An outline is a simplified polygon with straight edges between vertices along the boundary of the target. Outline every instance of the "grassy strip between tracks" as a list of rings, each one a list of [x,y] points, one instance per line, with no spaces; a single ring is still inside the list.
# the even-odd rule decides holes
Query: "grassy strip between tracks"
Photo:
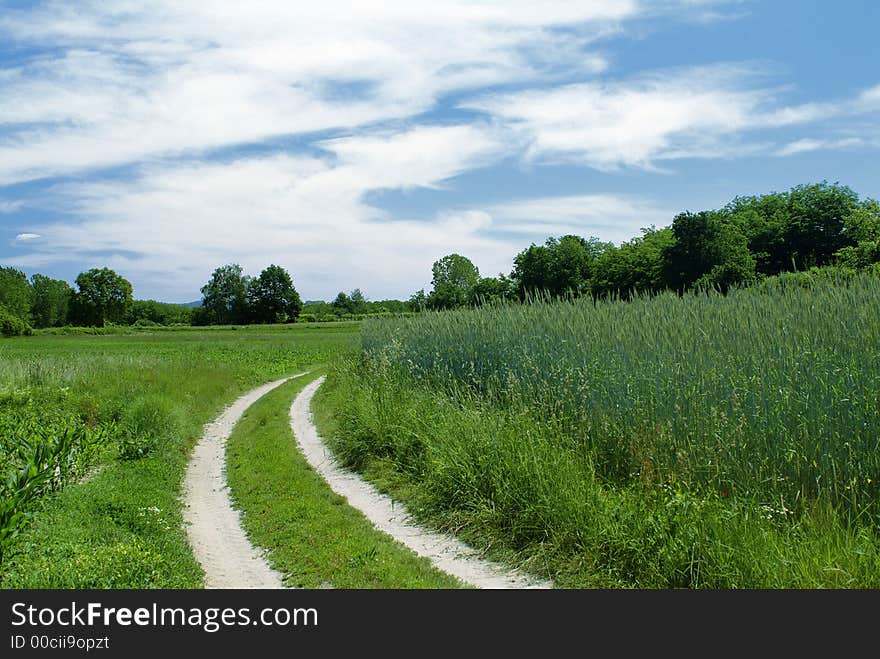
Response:
[[[284,385],[266,395],[251,407],[238,423],[227,445],[227,477],[235,504],[242,512],[242,523],[252,542],[269,550],[269,563],[284,576],[285,586],[315,589],[319,587],[405,589],[462,587],[456,579],[433,568],[430,563],[373,527],[361,513],[347,505],[344,498],[334,493],[318,474],[309,466],[297,445],[290,426],[289,411],[293,398],[306,384],[321,373],[315,372]]]

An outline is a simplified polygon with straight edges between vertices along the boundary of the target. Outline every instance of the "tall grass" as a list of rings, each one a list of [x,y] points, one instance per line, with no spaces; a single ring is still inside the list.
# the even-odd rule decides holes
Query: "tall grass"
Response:
[[[402,366],[411,376],[454,391],[462,387],[503,404],[529,407],[538,416],[562,424],[573,444],[594,454],[600,475],[612,481],[684,482],[760,499],[790,509],[817,498],[843,505],[854,514],[877,513],[880,466],[880,278],[867,275],[844,285],[830,281],[813,288],[785,286],[763,292],[744,290],[728,295],[663,296],[626,303],[554,302],[426,315],[403,323],[374,322],[363,326],[364,349]]]
[[[385,462],[419,489],[419,504],[451,525],[462,514],[471,528],[492,527],[507,546],[528,553],[548,542],[569,557],[589,555],[593,570],[609,569],[629,583],[660,585],[850,585],[864,581],[877,566],[878,485],[880,480],[880,278],[869,276],[820,281],[806,287],[784,280],[728,294],[664,295],[623,303],[574,300],[428,314],[401,322],[371,321],[362,327],[363,360],[340,367],[330,381],[331,392],[348,400],[336,447],[353,467]],[[750,555],[778,565],[761,569],[742,558]],[[850,576],[828,581],[834,569]],[[808,545],[818,553],[800,556]]]

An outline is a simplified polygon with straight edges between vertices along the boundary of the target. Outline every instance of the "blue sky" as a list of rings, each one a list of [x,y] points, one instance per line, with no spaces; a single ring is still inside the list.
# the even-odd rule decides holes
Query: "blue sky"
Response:
[[[842,182],[864,197],[880,198],[880,41],[876,37],[880,6],[874,1],[673,0],[361,2],[90,1],[33,3],[0,1],[0,263],[69,280],[87,268],[109,266],[133,282],[136,297],[179,302],[194,300],[215,267],[237,261],[252,275],[273,262],[287,268],[304,299],[330,299],[339,291],[360,287],[370,299],[404,298],[430,284],[431,263],[452,251],[470,257],[485,276],[510,271],[513,256],[527,245],[569,232],[619,242],[638,235],[640,227],[668,225],[676,212],[719,207],[737,195],[759,194],[823,180]]]

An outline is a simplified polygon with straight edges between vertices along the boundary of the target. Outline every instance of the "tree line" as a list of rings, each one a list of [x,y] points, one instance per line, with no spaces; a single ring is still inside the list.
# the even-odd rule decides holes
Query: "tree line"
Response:
[[[217,268],[206,285],[202,287],[202,305],[192,310],[192,325],[308,322],[353,319],[378,315],[400,314],[413,310],[408,302],[396,300],[369,301],[358,287],[347,293],[340,291],[334,300],[330,302],[319,300],[303,302],[293,283],[290,274],[280,266],[270,265],[256,278],[245,275],[240,264],[232,263]]]
[[[255,277],[247,275],[239,264],[231,263],[216,268],[207,283],[201,288],[202,300],[197,306],[133,299],[133,288],[129,281],[109,268],[96,268],[80,273],[75,280],[76,290],[65,281],[35,273],[30,279],[21,270],[0,266],[0,331],[7,336],[27,334],[34,328],[73,326],[103,327],[107,324],[147,327],[161,325],[208,325],[326,321],[403,313],[413,310],[408,302],[396,300],[369,301],[358,287],[348,294],[341,291],[333,301],[302,301],[289,273],[283,267],[271,264]]]
[[[183,306],[151,300],[135,300],[131,283],[110,268],[94,268],[79,274],[75,279],[76,290],[63,280],[51,278],[41,274],[34,274],[30,279],[21,271],[11,267],[0,267],[0,330],[6,336],[31,333],[32,328],[47,328],[71,325],[78,326],[104,327],[108,323],[134,325],[156,325],[189,324],[191,310]]]
[[[862,199],[846,185],[823,183],[797,186],[786,192],[737,197],[721,209],[679,213],[667,228],[643,227],[640,235],[617,246],[594,237],[585,238],[574,235],[548,238],[543,245],[532,244],[514,257],[512,272],[484,278],[469,259],[459,254],[449,254],[433,264],[431,293],[419,290],[409,298],[415,308],[445,309],[486,303],[497,299],[522,300],[534,294],[554,297],[590,295],[596,298],[627,299],[635,294],[673,290],[680,293],[698,288],[712,288],[725,293],[732,285],[748,285],[781,273],[833,266],[847,270],[873,268],[880,272],[880,204],[874,199]]]
[[[331,320],[454,308],[500,300],[523,300],[534,295],[627,299],[634,294],[710,287],[725,292],[730,286],[751,284],[777,274],[831,266],[848,270],[871,268],[880,271],[880,204],[874,199],[862,199],[846,185],[824,182],[767,194],[737,197],[720,209],[679,213],[669,226],[643,228],[640,235],[618,245],[595,238],[567,235],[529,246],[514,256],[512,272],[483,278],[471,260],[459,254],[446,255],[432,265],[432,291],[419,290],[407,300],[369,301],[359,288],[338,294],[333,301],[302,301],[287,270],[273,263],[253,278],[234,262],[217,268],[202,289],[201,305],[194,308],[150,300],[133,300],[131,283],[109,268],[93,268],[76,276],[76,290],[64,281],[37,274],[29,278],[16,268],[0,267],[0,330],[7,335],[26,333],[31,329],[75,325],[103,327],[107,323],[148,326],[271,323]]]

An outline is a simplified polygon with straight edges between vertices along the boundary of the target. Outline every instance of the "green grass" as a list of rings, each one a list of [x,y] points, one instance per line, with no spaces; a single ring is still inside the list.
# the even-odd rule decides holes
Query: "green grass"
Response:
[[[285,585],[303,588],[327,587],[357,589],[369,588],[400,589],[462,587],[456,579],[433,568],[430,563],[375,528],[360,512],[348,506],[344,498],[336,494],[308,464],[298,447],[290,427],[289,410],[294,397],[318,372],[283,385],[262,398],[247,411],[234,430],[227,446],[227,477],[234,500],[242,512],[242,525],[255,545],[269,549],[269,561],[284,577]]]
[[[880,280],[866,275],[846,281],[820,281],[809,287],[780,284],[718,296],[662,296],[625,303],[559,302],[431,314],[401,322],[368,322],[362,329],[363,355],[335,365],[316,404],[334,411],[339,422],[332,446],[348,465],[363,471],[431,523],[458,532],[466,541],[568,586],[727,588],[878,587],[880,583],[880,495],[880,411],[877,394],[880,389]]]
[[[104,438],[93,460],[99,470],[83,482],[81,472],[71,470],[77,477],[44,495],[25,509],[26,523],[7,544],[0,569],[0,587],[123,588],[172,588],[201,586],[202,576],[187,545],[180,512],[181,482],[191,449],[207,423],[240,394],[258,384],[323,363],[354,345],[357,325],[315,327],[304,325],[278,328],[270,326],[239,331],[232,328],[118,335],[33,336],[0,341],[0,465],[4,482],[22,467],[15,453],[21,430],[35,424],[51,427],[83,427]]]

